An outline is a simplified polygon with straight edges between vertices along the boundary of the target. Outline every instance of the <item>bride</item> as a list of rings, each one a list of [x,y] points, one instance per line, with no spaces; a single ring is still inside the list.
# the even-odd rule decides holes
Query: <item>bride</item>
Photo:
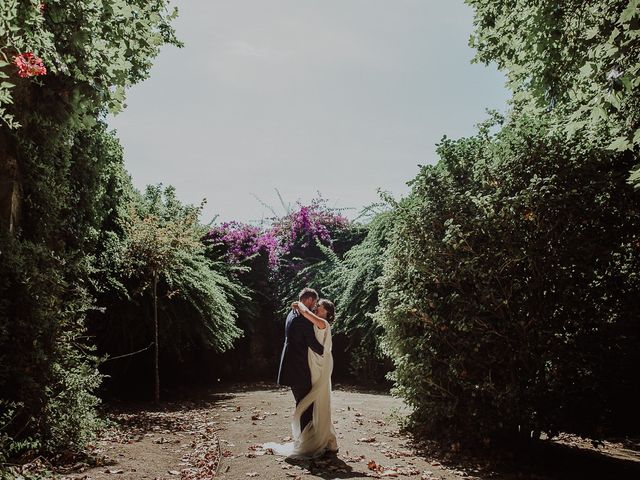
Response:
[[[324,355],[319,355],[312,350],[308,348],[308,359],[311,375],[312,389],[299,403],[296,408],[291,423],[294,442],[283,444],[270,443],[264,444],[264,448],[271,448],[275,454],[292,457],[311,458],[320,456],[327,452],[335,453],[338,449],[336,435],[331,418],[331,375],[333,368],[333,359],[331,351],[332,344],[330,323],[335,319],[335,308],[332,302],[326,299],[320,299],[317,304],[317,310],[315,314],[300,302],[294,302],[291,307],[314,324],[314,332],[318,341],[324,346]],[[312,421],[305,426],[304,430],[300,432],[300,419],[303,413],[313,403],[313,414]]]

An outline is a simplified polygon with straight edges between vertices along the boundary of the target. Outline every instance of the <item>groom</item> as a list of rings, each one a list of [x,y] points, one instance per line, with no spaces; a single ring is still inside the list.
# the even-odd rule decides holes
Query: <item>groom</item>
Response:
[[[311,390],[311,374],[308,359],[308,348],[322,356],[324,348],[317,340],[314,333],[313,324],[304,318],[299,312],[292,310],[287,317],[285,327],[285,341],[281,357],[277,384],[290,386],[297,405]],[[304,288],[299,295],[299,301],[311,310],[315,311],[318,295],[316,291],[310,288]],[[301,432],[312,419],[313,409],[312,403],[301,416],[300,424]]]

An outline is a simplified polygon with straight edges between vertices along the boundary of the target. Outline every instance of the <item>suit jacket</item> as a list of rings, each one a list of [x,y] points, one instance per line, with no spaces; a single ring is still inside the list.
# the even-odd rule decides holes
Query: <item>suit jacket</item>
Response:
[[[323,354],[324,348],[318,341],[315,336],[313,324],[301,315],[292,310],[287,317],[285,327],[285,340],[281,356],[277,382],[280,385],[286,385],[290,386],[311,384],[311,375],[308,360],[308,348],[321,355]]]

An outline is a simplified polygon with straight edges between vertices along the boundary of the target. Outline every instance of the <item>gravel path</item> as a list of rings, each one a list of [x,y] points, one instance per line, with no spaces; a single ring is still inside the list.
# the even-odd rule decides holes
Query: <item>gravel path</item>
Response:
[[[95,454],[102,459],[96,467],[75,465],[75,471],[61,478],[79,480],[112,480],[117,478],[159,480],[201,480],[213,477],[234,480],[251,478],[309,480],[314,479],[355,478],[460,479],[484,479],[615,478],[601,475],[596,469],[575,467],[576,476],[566,474],[566,470],[554,475],[519,471],[497,474],[468,461],[463,467],[418,455],[398,429],[398,419],[408,412],[401,401],[388,395],[368,393],[338,388],[333,395],[333,419],[338,436],[339,454],[318,460],[298,462],[283,459],[261,449],[258,445],[270,441],[281,442],[289,440],[293,398],[290,390],[264,385],[249,385],[221,391],[190,392],[188,396],[196,401],[183,399],[164,403],[162,409],[136,408],[130,405],[109,415],[117,424],[105,432],[94,447]],[[628,455],[634,468],[640,465],[639,452],[629,451]],[[612,471],[616,478],[640,478],[626,475]],[[553,471],[554,467],[545,466],[544,472]]]

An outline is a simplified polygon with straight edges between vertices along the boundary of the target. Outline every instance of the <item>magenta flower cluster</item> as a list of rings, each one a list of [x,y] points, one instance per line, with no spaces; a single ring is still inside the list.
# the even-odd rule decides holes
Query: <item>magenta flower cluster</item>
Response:
[[[262,251],[267,254],[270,267],[274,268],[278,266],[280,258],[288,253],[295,244],[304,248],[313,244],[316,239],[326,245],[332,245],[331,232],[348,227],[349,222],[345,217],[336,213],[325,206],[323,199],[313,201],[309,206],[298,205],[298,209],[285,216],[274,220],[271,227],[264,230],[258,227],[238,222],[226,222],[213,227],[207,234],[207,240],[223,243],[227,248],[227,260],[234,262],[239,262]]]
[[[348,226],[349,222],[344,216],[337,214],[332,210],[326,207],[322,199],[316,199],[309,206],[299,205],[298,209],[275,222],[273,229],[275,236],[279,238],[281,242],[282,249],[288,252],[298,241],[301,247],[307,247],[315,242],[316,239],[327,246],[332,244],[331,232],[342,229]]]
[[[278,261],[278,249],[279,243],[277,239],[270,231],[262,232],[260,228],[239,222],[232,221],[223,223],[212,228],[208,233],[206,238],[211,241],[223,243],[228,249],[227,254],[228,260],[234,262],[239,262],[262,251],[264,251],[268,256],[270,266],[275,267]]]

